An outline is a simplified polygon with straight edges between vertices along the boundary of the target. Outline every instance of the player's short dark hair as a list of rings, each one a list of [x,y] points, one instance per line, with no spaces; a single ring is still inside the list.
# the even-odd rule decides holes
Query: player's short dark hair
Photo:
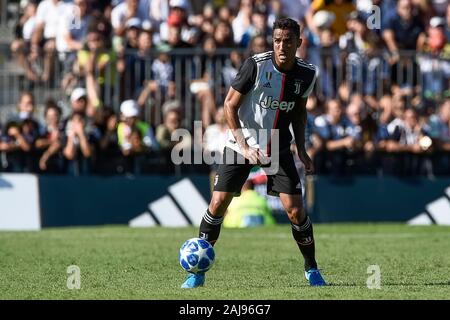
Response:
[[[298,23],[294,20],[289,18],[279,18],[274,22],[273,27],[273,31],[276,29],[286,30],[290,30],[295,34],[297,38],[300,38],[300,27]]]

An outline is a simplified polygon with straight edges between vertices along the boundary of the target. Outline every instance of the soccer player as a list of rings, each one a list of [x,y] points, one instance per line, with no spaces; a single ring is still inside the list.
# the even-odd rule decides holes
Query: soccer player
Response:
[[[275,152],[276,144],[272,145],[273,129],[278,129],[278,169],[276,174],[268,175],[268,194],[279,196],[292,225],[292,233],[305,262],[305,276],[311,286],[322,286],[327,285],[317,267],[312,223],[304,210],[301,193],[301,184],[290,148],[292,137],[290,126],[294,135],[298,154],[305,167],[306,174],[313,174],[313,164],[305,149],[305,129],[307,116],[306,107],[307,98],[313,88],[317,74],[316,68],[296,57],[296,52],[302,42],[299,25],[292,19],[282,18],[275,21],[273,27],[273,50],[252,56],[245,61],[235,78],[225,99],[224,108],[227,122],[231,130],[224,152],[224,163],[219,165],[211,201],[200,225],[199,236],[214,245],[218,239],[225,212],[233,197],[238,195],[253,166],[258,165],[267,167],[269,158]],[[192,288],[203,286],[205,279],[205,273],[189,274],[181,288]],[[269,138],[262,139],[261,129],[268,131]],[[236,160],[239,156],[246,158],[245,164]],[[231,152],[233,157],[226,157]]]

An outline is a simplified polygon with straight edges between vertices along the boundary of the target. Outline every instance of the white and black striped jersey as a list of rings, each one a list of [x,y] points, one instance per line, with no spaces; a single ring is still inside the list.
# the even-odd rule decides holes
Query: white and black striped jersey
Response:
[[[245,96],[238,111],[238,115],[243,133],[249,146],[257,148],[270,155],[271,143],[271,129],[279,129],[279,143],[280,151],[289,148],[292,137],[289,127],[294,113],[299,112],[300,100],[308,97],[312,90],[317,76],[316,67],[297,58],[294,66],[289,72],[284,73],[277,69],[274,59],[274,51],[270,51],[252,56],[245,60],[231,86]],[[240,153],[240,149],[230,130],[226,146]]]

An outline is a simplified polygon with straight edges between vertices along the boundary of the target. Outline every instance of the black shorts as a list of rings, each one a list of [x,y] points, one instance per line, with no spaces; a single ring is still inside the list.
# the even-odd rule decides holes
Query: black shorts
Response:
[[[214,191],[231,192],[236,196],[239,196],[243,185],[247,179],[251,170],[255,165],[249,163],[246,158],[244,164],[236,164],[236,159],[242,156],[235,151],[225,147],[224,154],[223,164],[220,164],[214,181]],[[291,194],[302,194],[301,182],[296,168],[293,156],[289,150],[280,153],[279,158],[279,167],[278,172],[274,175],[268,175],[267,188],[267,194],[274,196],[279,196],[280,193]],[[227,164],[225,160],[225,154],[231,151],[234,155],[234,160],[233,164]]]

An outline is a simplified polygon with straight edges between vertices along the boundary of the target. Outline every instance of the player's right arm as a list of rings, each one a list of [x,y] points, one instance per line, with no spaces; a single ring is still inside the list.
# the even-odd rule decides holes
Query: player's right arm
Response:
[[[224,106],[224,112],[227,123],[244,157],[248,159],[252,163],[256,164],[260,164],[265,161],[265,156],[260,150],[253,148],[249,146],[242,131],[238,115],[238,111],[245,96],[245,95],[241,93],[232,87],[231,87],[225,99]]]

